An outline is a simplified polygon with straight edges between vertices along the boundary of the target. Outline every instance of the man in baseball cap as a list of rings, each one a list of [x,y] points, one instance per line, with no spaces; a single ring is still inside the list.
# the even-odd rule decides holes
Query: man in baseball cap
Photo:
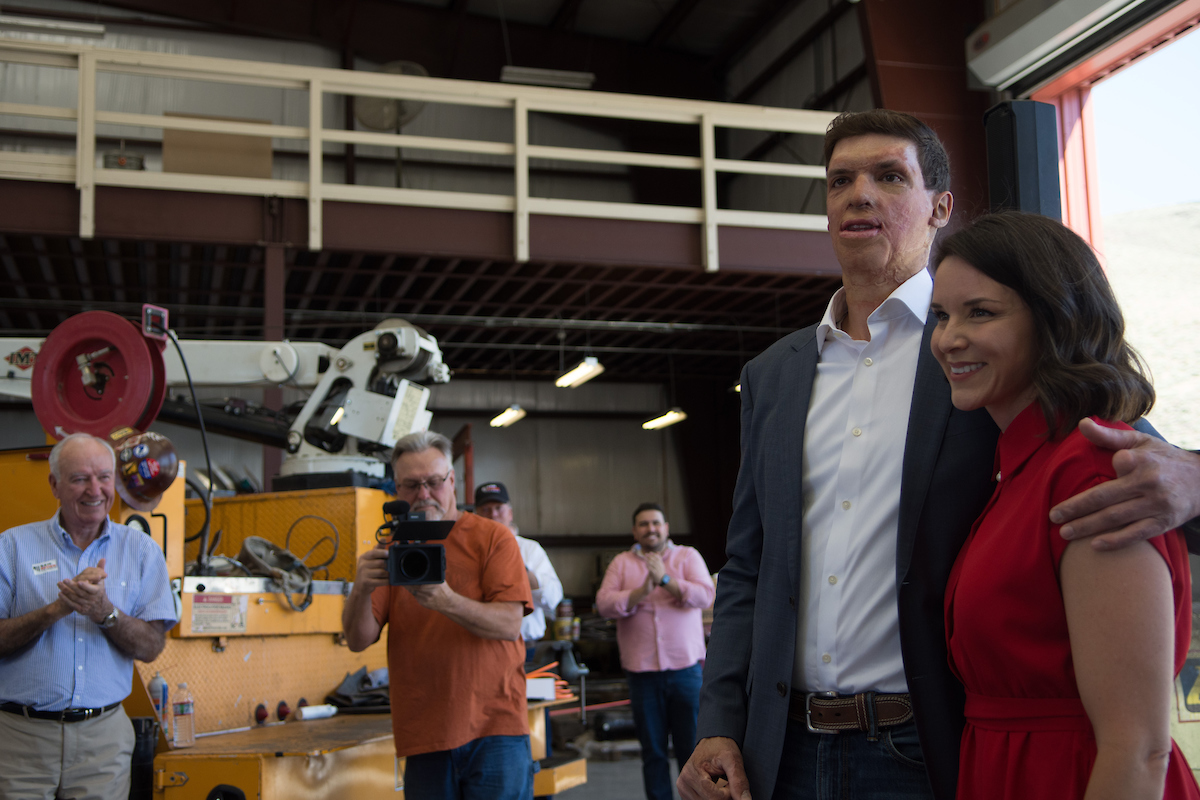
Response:
[[[526,645],[527,658],[532,657],[534,644],[545,635],[548,618],[552,618],[563,595],[562,585],[544,550],[537,542],[518,535],[518,527],[513,521],[513,511],[507,487],[501,482],[486,482],[477,487],[475,493],[475,513],[503,524],[511,530],[517,541],[530,583],[533,597],[534,612],[524,617],[521,626],[521,633]]]

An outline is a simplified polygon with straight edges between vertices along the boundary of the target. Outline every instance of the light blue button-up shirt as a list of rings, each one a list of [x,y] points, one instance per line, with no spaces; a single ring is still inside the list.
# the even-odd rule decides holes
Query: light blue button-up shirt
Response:
[[[106,520],[104,531],[84,550],[80,550],[61,526],[57,514],[51,520],[15,527],[0,535],[0,618],[13,619],[55,602],[59,594],[57,583],[105,560],[106,590],[109,599],[121,613],[170,629],[178,619],[163,554],[151,537],[138,530]],[[0,701],[17,703],[46,711],[107,706],[123,700],[131,691],[133,658],[116,647],[97,624],[76,612],[57,622],[16,653],[0,659]]]

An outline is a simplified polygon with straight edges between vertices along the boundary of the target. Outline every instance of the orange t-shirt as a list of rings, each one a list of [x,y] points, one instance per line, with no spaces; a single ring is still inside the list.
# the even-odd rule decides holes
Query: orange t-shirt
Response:
[[[396,586],[376,588],[372,596],[372,610],[380,625],[396,619],[396,624],[388,626],[387,640],[392,724],[397,755],[406,756],[453,749],[486,735],[528,735],[523,642],[481,639],[442,614],[422,607],[406,588]],[[446,582],[456,593],[481,602],[510,601],[523,603],[525,615],[532,611],[531,589],[515,538],[505,526],[464,511],[446,540]]]

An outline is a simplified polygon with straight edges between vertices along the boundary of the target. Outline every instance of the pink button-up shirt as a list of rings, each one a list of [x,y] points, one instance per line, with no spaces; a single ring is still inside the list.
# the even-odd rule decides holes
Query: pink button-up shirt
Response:
[[[596,599],[599,611],[604,617],[617,619],[617,634],[622,666],[632,672],[675,670],[687,668],[704,658],[705,647],[702,623],[702,609],[712,606],[716,589],[702,557],[693,547],[675,545],[669,541],[662,555],[666,573],[683,592],[680,601],[665,587],[656,587],[635,606],[629,607],[630,594],[646,582],[648,569],[638,546],[617,556],[608,567]]]

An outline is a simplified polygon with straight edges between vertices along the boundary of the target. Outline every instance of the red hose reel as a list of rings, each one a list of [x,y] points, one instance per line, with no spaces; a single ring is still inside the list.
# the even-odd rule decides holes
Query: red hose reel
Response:
[[[166,342],[145,336],[137,324],[108,311],[88,311],[71,317],[52,331],[38,353],[32,378],[32,402],[37,418],[47,432],[59,439],[71,433],[82,432],[105,438],[116,427],[131,427],[143,432],[151,425],[161,408],[166,394],[166,370],[162,353]]]

